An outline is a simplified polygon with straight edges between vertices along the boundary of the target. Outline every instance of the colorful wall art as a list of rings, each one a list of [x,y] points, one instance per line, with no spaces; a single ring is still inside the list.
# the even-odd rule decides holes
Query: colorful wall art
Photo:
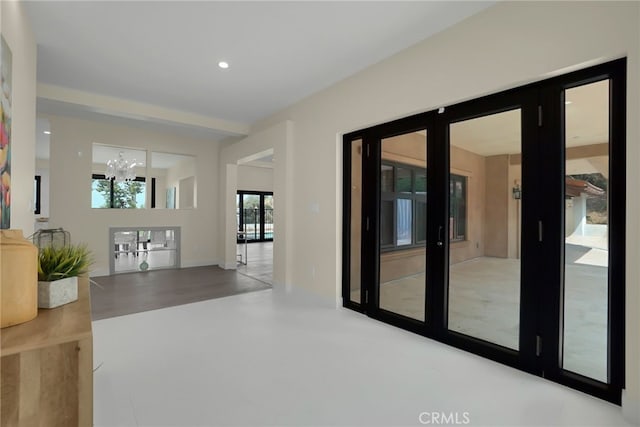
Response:
[[[4,38],[0,36],[1,40],[0,47],[0,79],[1,87],[0,110],[0,200],[0,229],[6,229],[10,228],[11,186],[11,133],[12,111],[12,54]]]

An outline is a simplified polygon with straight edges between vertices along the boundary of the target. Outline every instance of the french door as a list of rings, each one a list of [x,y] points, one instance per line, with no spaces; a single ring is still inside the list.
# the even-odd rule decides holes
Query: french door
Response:
[[[273,192],[247,191],[238,191],[236,197],[236,211],[238,230],[238,243],[272,241],[274,232],[273,213]]]
[[[343,305],[378,319],[618,403],[624,379],[624,328],[625,60],[619,60],[530,85],[358,131],[344,136],[344,226]]]

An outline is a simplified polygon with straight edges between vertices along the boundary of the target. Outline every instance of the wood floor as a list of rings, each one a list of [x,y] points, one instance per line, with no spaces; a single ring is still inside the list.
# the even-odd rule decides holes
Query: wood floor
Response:
[[[255,278],[244,275],[232,270],[224,270],[216,266],[149,271],[91,278],[95,283],[91,284],[92,319],[96,320],[191,303],[206,300],[271,288],[269,284]]]

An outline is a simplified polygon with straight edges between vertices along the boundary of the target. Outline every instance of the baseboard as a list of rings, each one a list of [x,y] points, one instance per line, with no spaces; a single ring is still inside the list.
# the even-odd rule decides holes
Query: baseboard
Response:
[[[640,403],[637,399],[633,399],[626,390],[622,390],[621,402],[623,417],[629,422],[633,425],[640,425]]]

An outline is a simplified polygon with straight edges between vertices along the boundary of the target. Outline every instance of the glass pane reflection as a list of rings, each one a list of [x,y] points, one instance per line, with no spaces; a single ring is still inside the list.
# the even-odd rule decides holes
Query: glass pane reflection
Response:
[[[450,124],[449,237],[449,295],[448,326],[451,330],[516,350],[519,348],[520,275],[520,256],[521,200],[513,197],[513,187],[521,184],[521,110],[519,109]]]
[[[609,218],[608,213],[609,161],[609,81],[605,80],[565,90],[565,172],[565,234],[563,360],[563,368],[603,382],[607,382],[608,314],[608,294]]]
[[[380,264],[379,308],[424,322],[425,315],[426,215],[426,131],[418,131],[383,139],[381,146]]]

